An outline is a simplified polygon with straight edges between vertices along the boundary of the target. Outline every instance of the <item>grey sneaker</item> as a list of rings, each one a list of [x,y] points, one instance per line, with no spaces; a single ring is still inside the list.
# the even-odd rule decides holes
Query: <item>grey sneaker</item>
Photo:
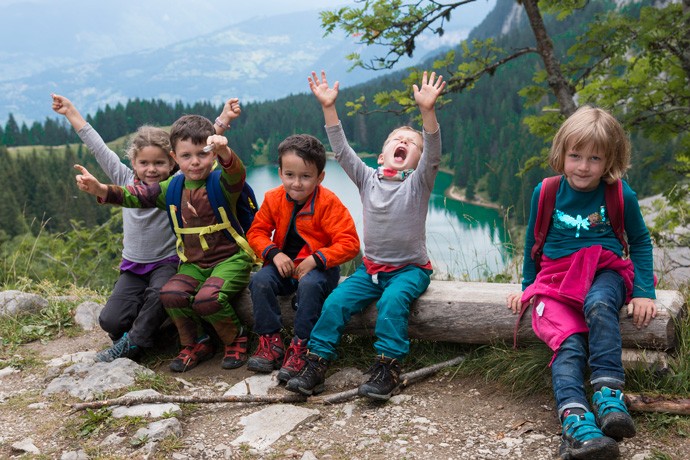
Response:
[[[129,338],[128,333],[124,333],[122,337],[113,343],[111,347],[97,353],[95,360],[98,362],[111,362],[119,358],[126,358],[133,359],[138,355],[140,351],[139,347],[131,342]]]

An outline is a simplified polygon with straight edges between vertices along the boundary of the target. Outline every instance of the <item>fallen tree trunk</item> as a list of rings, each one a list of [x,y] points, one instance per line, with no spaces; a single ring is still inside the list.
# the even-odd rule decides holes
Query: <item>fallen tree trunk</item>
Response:
[[[520,291],[520,285],[515,284],[448,281],[432,281],[430,287],[411,307],[408,328],[410,338],[434,341],[471,344],[490,344],[500,341],[512,343],[515,325],[517,318],[506,306],[505,301],[507,294]],[[635,349],[670,350],[677,345],[676,322],[685,312],[686,306],[679,291],[658,290],[656,302],[658,314],[648,327],[637,330],[627,316],[626,308],[621,309],[620,321],[623,347]],[[371,305],[360,314],[354,315],[344,332],[361,336],[373,336],[376,319],[375,305]],[[233,303],[240,318],[245,324],[254,325],[249,290],[244,290]],[[531,329],[531,313],[528,309],[522,318],[518,332],[518,343],[538,340]],[[283,325],[291,326],[295,317],[290,297],[282,297],[281,303]]]
[[[624,396],[627,407],[630,411],[647,412],[656,412],[669,414],[686,415],[690,415],[690,399],[686,398],[669,398],[662,396],[649,396],[634,394],[626,394]]]

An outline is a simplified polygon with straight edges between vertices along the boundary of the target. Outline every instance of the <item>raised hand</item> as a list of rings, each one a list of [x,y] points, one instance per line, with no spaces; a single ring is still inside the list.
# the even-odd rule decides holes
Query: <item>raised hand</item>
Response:
[[[241,109],[240,104],[238,98],[231,98],[226,101],[222,112],[221,117],[227,120],[227,125],[231,121],[238,118],[241,113]]]
[[[62,115],[66,115],[70,110],[74,108],[74,107],[70,100],[65,97],[56,94],[52,94],[52,109],[57,113]]]
[[[105,198],[107,194],[107,186],[100,183],[86,168],[78,164],[73,165],[80,173],[75,177],[77,186],[80,190],[101,198]]]
[[[333,105],[337,99],[339,88],[339,83],[337,80],[332,87],[329,87],[326,77],[325,71],[321,70],[321,78],[319,79],[316,72],[312,71],[311,77],[308,77],[309,86],[312,92],[323,107],[329,107]]]
[[[414,97],[417,104],[420,110],[429,110],[433,108],[436,101],[445,87],[446,83],[441,75],[437,77],[434,71],[428,78],[427,71],[424,70],[421,83],[421,88],[415,84],[413,85]]]

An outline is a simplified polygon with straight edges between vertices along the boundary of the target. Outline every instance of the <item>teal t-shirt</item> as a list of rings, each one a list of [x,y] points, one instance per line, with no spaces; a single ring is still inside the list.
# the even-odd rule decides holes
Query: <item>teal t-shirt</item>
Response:
[[[574,190],[563,177],[560,183],[556,198],[555,207],[550,227],[545,240],[543,254],[550,259],[556,259],[568,256],[585,247],[599,245],[623,258],[623,248],[612,228],[606,207],[605,196],[606,184],[602,181],[596,190],[585,192]],[[624,226],[629,248],[629,255],[635,269],[633,297],[655,298],[653,271],[652,245],[650,235],[642,216],[636,194],[624,180],[623,187],[624,215]],[[536,268],[531,255],[531,250],[534,243],[534,229],[541,186],[541,182],[535,188],[532,198],[530,217],[525,240],[525,253],[523,267],[523,290],[536,279]]]

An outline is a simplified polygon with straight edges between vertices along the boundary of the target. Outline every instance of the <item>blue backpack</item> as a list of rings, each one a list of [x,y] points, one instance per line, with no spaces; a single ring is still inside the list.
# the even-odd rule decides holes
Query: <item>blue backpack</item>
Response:
[[[220,182],[221,170],[213,170],[206,180],[207,194],[219,224],[213,226],[200,228],[198,232],[193,229],[183,229],[181,214],[181,199],[184,186],[184,175],[180,174],[173,177],[166,192],[166,205],[171,227],[178,238],[178,254],[184,262],[181,246],[181,234],[186,233],[196,233],[200,235],[202,249],[206,243],[202,235],[215,231],[223,231],[228,238],[235,242],[253,257],[255,256],[244,237],[251,224],[258,209],[254,192],[250,185],[245,181],[236,205],[236,214],[227,210],[233,211],[224,195]],[[225,224],[228,221],[232,228]]]

